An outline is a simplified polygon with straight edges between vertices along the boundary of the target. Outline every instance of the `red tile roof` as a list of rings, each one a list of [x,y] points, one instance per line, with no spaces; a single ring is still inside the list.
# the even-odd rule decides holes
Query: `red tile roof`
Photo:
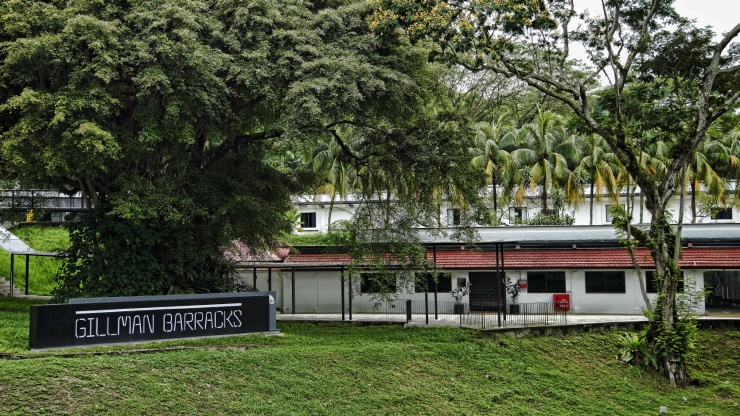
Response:
[[[609,268],[628,269],[634,267],[626,249],[613,248],[609,249],[565,249],[535,250],[531,249],[505,250],[503,264],[506,269],[590,269]],[[681,268],[740,268],[740,248],[685,248],[679,264]],[[437,251],[437,264],[440,269],[492,269],[496,267],[495,251],[464,251]],[[336,264],[347,263],[351,260],[347,254],[291,254],[285,261],[289,263],[316,264]],[[635,253],[640,267],[649,268],[654,266],[648,250],[640,249]],[[433,261],[433,252],[428,252],[428,260]]]

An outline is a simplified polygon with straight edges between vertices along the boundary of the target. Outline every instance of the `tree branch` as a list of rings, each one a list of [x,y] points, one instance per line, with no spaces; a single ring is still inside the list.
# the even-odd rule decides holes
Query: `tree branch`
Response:
[[[727,68],[722,68],[717,71],[718,76],[719,74],[732,73],[740,71],[740,65],[735,65],[735,66]]]
[[[715,79],[721,69],[720,64],[722,53],[734,38],[740,34],[740,22],[733,29],[726,33],[722,40],[715,46],[712,58],[697,101],[697,118],[692,140],[692,153],[708,129],[710,124],[720,116],[725,113],[740,96],[740,92],[736,92],[733,96],[726,100],[724,104],[710,114],[708,114],[709,98],[713,88]],[[728,67],[728,72],[733,69]],[[691,155],[684,155],[687,158]]]
[[[273,138],[280,137],[284,132],[281,130],[276,129],[276,130],[263,131],[261,132],[234,136],[226,140],[216,147],[212,153],[207,159],[206,166],[209,166],[223,159],[228,152],[245,143],[257,142],[267,140]]]
[[[328,130],[332,128],[343,124],[347,124],[356,126],[370,129],[381,132],[388,135],[391,133],[384,130],[377,127],[378,126],[373,126],[366,124],[350,120],[341,120],[329,124],[324,126]]]

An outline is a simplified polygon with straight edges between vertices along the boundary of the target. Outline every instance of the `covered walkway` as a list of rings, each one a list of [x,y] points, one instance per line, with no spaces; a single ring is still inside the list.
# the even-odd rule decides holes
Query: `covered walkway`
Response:
[[[633,322],[648,322],[645,317],[637,315],[604,315],[596,314],[592,315],[578,314],[567,314],[567,325]],[[277,313],[277,321],[297,321],[320,322],[329,322],[333,321],[342,322],[342,314],[285,314]],[[345,318],[344,322],[373,322],[382,323],[386,322],[390,323],[405,322],[404,318],[391,319],[385,313],[370,314],[354,313],[351,321]],[[698,317],[699,321],[716,320],[735,320],[740,322],[740,313],[717,313]],[[430,322],[430,325],[444,325],[451,326],[456,322],[445,319],[438,319],[435,323]]]

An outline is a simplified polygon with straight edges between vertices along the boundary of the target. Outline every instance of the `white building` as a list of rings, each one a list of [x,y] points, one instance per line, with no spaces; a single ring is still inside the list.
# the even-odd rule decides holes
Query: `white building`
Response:
[[[351,195],[344,199],[336,197],[333,204],[329,195],[305,195],[293,197],[295,210],[300,214],[300,223],[296,228],[296,233],[306,233],[327,232],[330,218],[332,224],[351,219],[357,209],[363,202],[360,197]],[[611,224],[612,218],[609,212],[610,207],[617,204],[625,208],[629,205],[635,222],[650,223],[651,217],[641,200],[639,189],[629,201],[625,193],[616,202],[604,197],[593,201],[593,224],[591,224],[591,206],[588,196],[585,201],[576,207],[566,207],[562,209],[563,213],[573,217],[575,225],[600,225]],[[683,223],[739,223],[740,209],[730,204],[726,206],[714,206],[711,213],[699,206],[696,218],[692,217],[691,196],[687,195],[684,201]],[[541,212],[539,196],[532,192],[523,203],[516,206],[507,206],[500,209],[498,216],[504,225],[519,225],[528,221]],[[455,226],[459,215],[455,212],[458,208],[443,201],[440,213],[441,222],[447,226]],[[668,209],[675,223],[679,218],[680,197],[675,195]]]
[[[469,250],[460,242],[420,233],[428,251],[427,257],[441,275],[435,290],[412,287],[398,288],[398,298],[418,301],[435,299],[439,302],[453,302],[452,290],[459,285],[471,283],[470,294],[462,299],[468,310],[484,309],[491,304],[511,305],[515,300],[506,291],[503,282],[508,278],[523,285],[517,303],[552,302],[556,297],[568,299],[568,310],[573,313],[641,314],[645,307],[639,279],[643,279],[648,289],[648,297],[654,300],[651,273],[652,261],[646,249],[638,250],[636,258],[642,269],[637,273],[626,250],[620,246],[613,228],[609,225],[594,226],[533,226],[478,228],[480,242],[476,250]],[[327,253],[322,247],[298,247],[299,253],[290,255],[272,263],[258,261],[244,263],[244,276],[256,284],[257,290],[275,290],[278,306],[285,313],[308,313],[373,312],[377,298],[372,293],[372,286],[360,275],[350,276],[343,273],[350,260],[347,255]],[[696,312],[703,314],[714,308],[729,309],[740,308],[740,223],[685,224],[683,234],[683,253],[680,262],[684,275],[682,299],[709,287],[711,293],[705,298],[697,296]]]

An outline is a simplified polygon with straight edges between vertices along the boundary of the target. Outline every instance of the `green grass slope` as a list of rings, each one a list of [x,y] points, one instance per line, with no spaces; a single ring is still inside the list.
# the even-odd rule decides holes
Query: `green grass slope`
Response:
[[[0,360],[0,414],[121,414],[144,415],[216,414],[313,415],[658,415],[660,406],[667,406],[671,415],[740,415],[740,356],[740,334],[736,331],[701,331],[701,347],[689,366],[701,385],[679,390],[668,388],[665,381],[638,368],[626,366],[616,361],[616,333],[516,338],[457,328],[440,327],[358,326],[339,323],[314,324],[281,322],[279,326],[285,337],[247,336],[129,346],[32,353],[23,351],[26,347],[27,325],[23,328],[23,304],[0,299],[0,328],[13,321],[15,328],[0,333],[5,340],[0,348],[14,353]]]
[[[11,232],[34,249],[43,252],[59,252],[67,248],[69,244],[69,238],[68,231],[63,227],[52,227],[31,226],[12,229]],[[53,278],[60,264],[60,260],[52,257],[45,257],[29,256],[29,293],[37,295],[50,295],[55,285]],[[14,267],[16,287],[22,290],[25,288],[25,256],[16,255]],[[7,252],[0,250],[0,275],[8,281],[10,274],[10,256]]]

